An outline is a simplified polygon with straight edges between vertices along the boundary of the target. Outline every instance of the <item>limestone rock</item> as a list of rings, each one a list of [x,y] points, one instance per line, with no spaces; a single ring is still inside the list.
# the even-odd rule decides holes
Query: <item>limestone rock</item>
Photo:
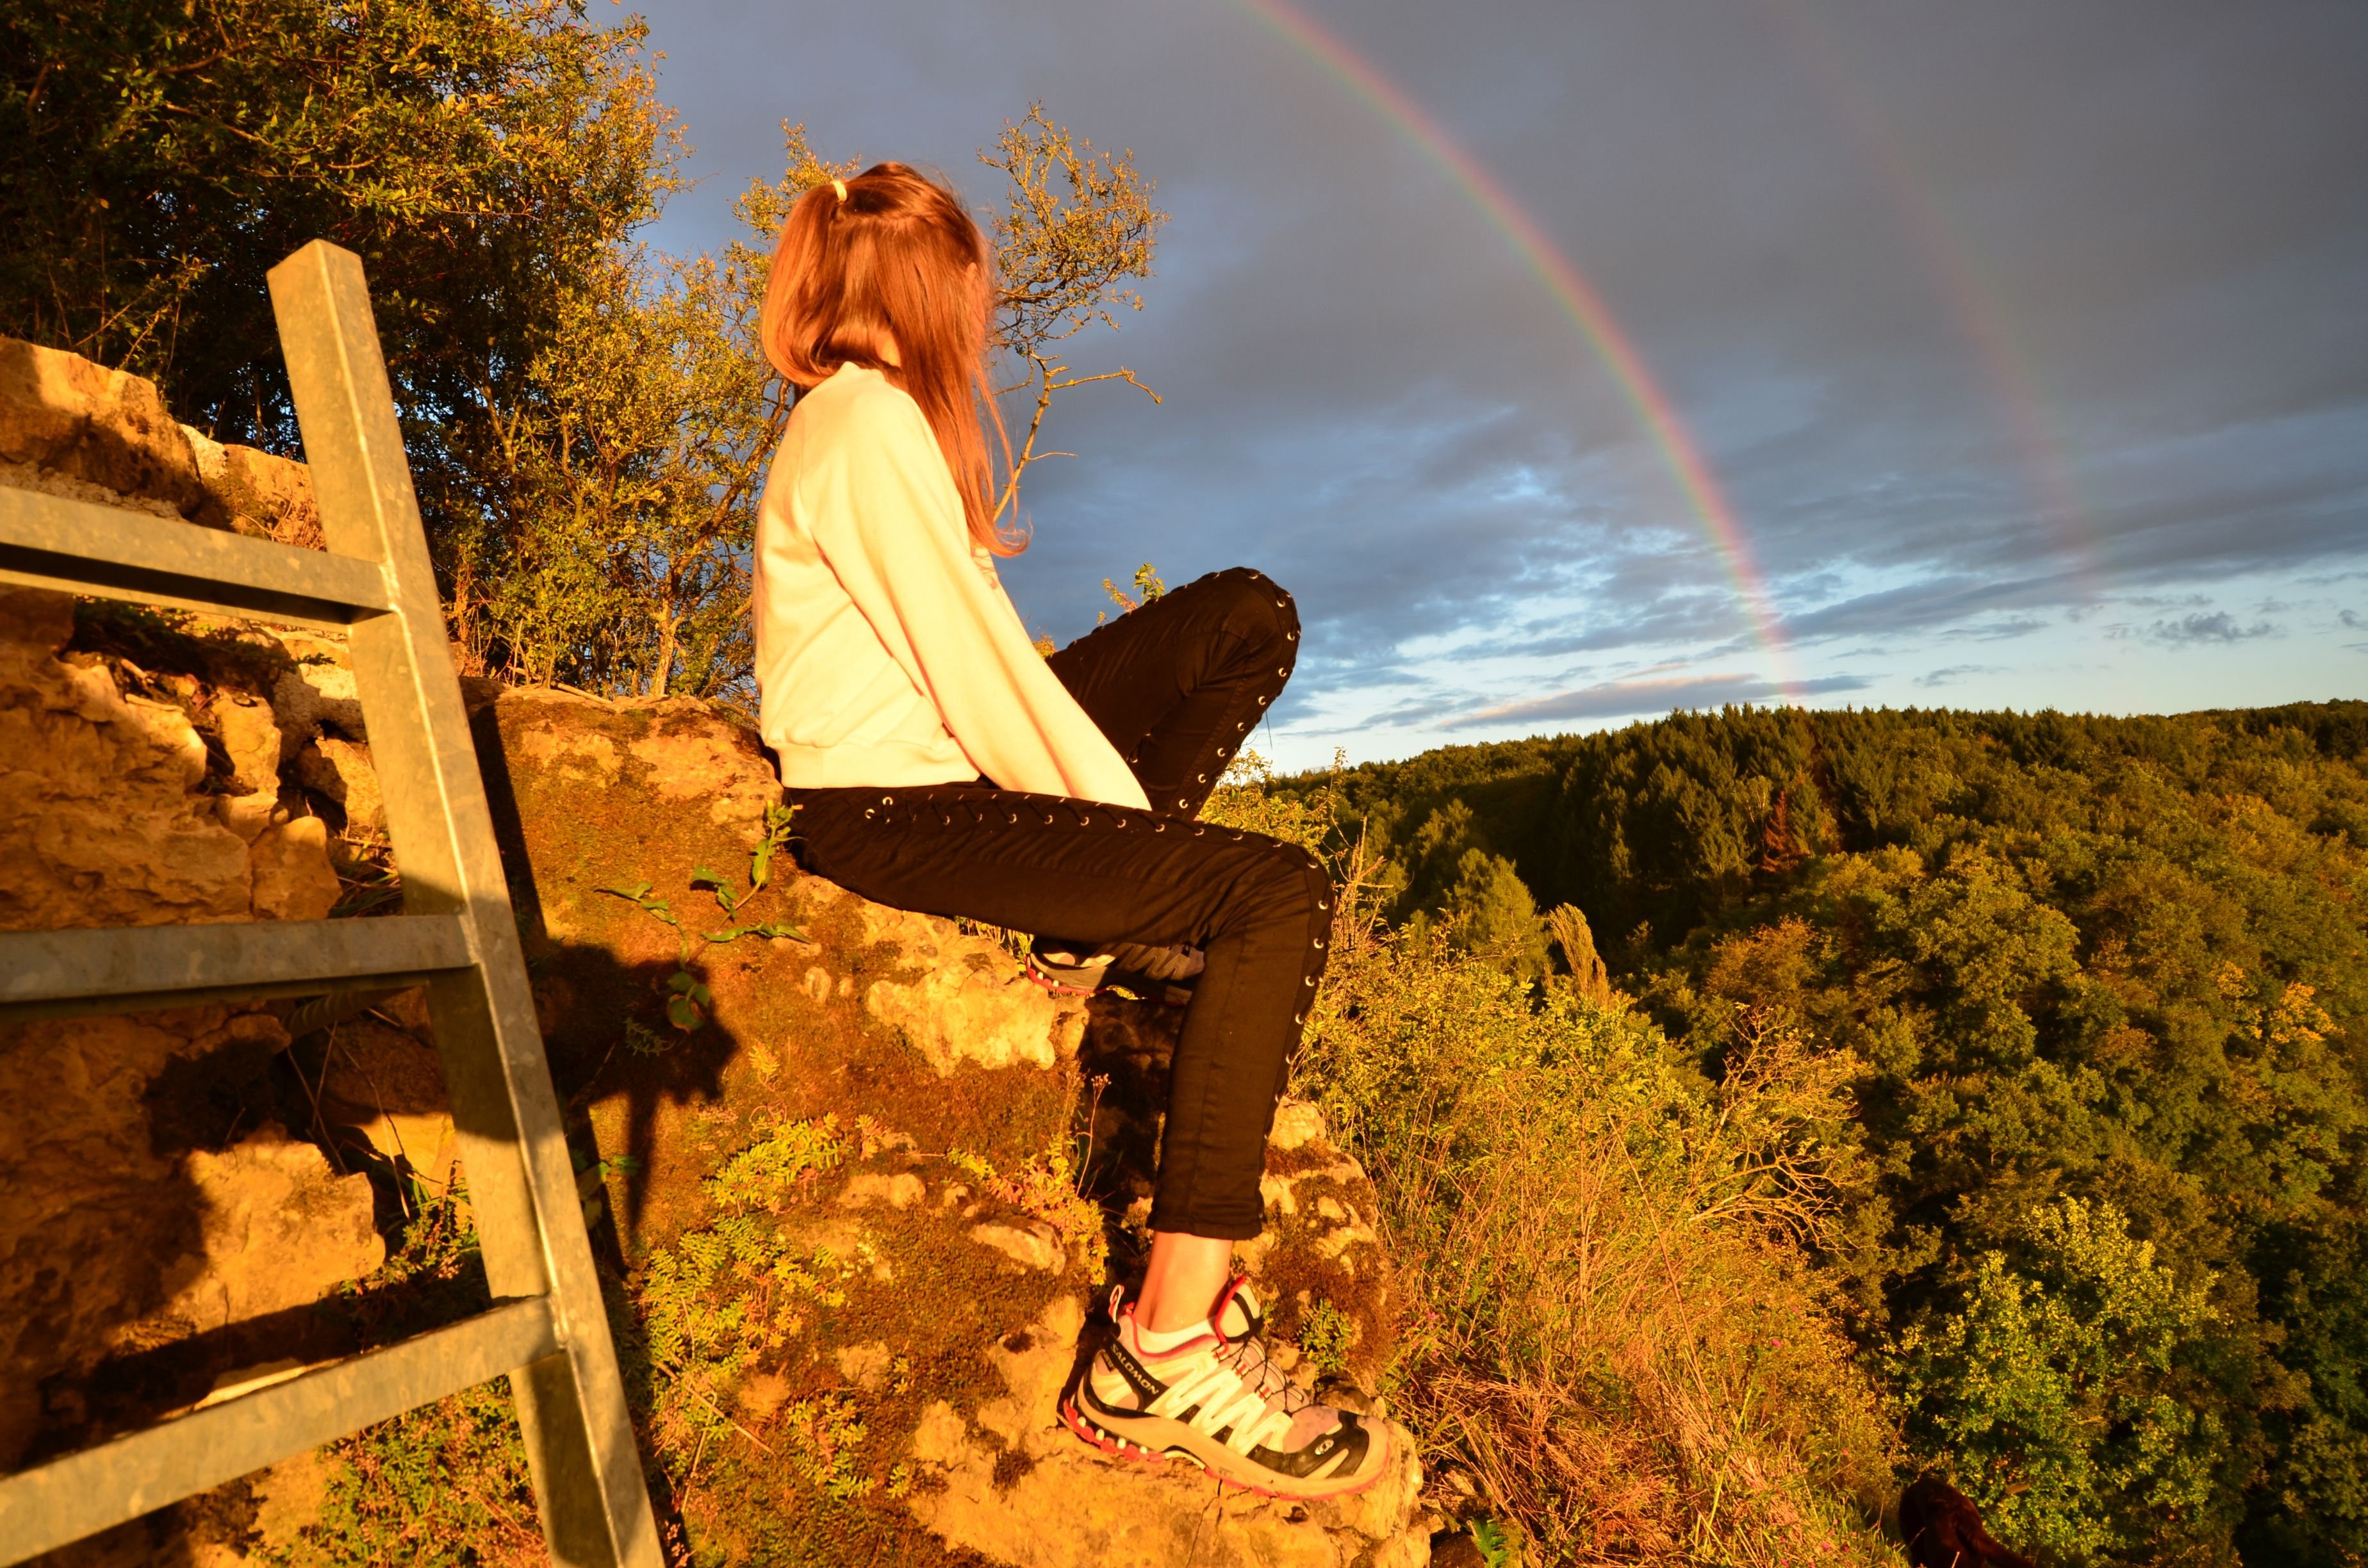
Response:
[[[980,1224],[970,1231],[971,1239],[1005,1256],[1021,1267],[1057,1272],[1066,1261],[1058,1236],[1044,1226],[1018,1227],[1000,1224]]]
[[[185,517],[196,518],[209,500],[190,443],[151,382],[64,352],[0,336],[0,460],[28,466],[129,496],[145,497],[167,504]]]
[[[988,939],[962,935],[950,923],[864,902],[860,909],[867,937],[911,955],[910,966],[871,984],[864,993],[865,1009],[920,1051],[941,1075],[951,1075],[965,1062],[990,1068],[1022,1062],[1049,1067],[1064,1045],[1074,1049],[1075,1032],[1056,1028],[1061,1008],[1051,994],[1026,978]]]
[[[324,735],[307,745],[296,759],[297,776],[304,785],[343,807],[350,828],[374,832],[384,828],[384,804],[380,783],[367,745]]]
[[[309,471],[304,464],[242,446],[220,444],[190,426],[180,426],[191,449],[199,478],[216,514],[230,528],[240,533],[301,548],[325,549]]]
[[[176,707],[122,695],[104,665],[62,658],[56,653],[72,634],[72,601],[65,596],[0,586],[0,824],[5,824],[10,851],[0,858],[0,928],[29,929],[216,921],[246,917],[251,903],[246,844],[220,821],[209,798],[192,792],[206,774],[206,747],[188,715]]]
[[[285,920],[316,920],[325,918],[340,895],[341,885],[328,859],[326,825],[317,817],[301,817],[269,827],[257,837],[250,852],[253,869],[253,911],[257,918]]]
[[[231,786],[237,794],[277,791],[283,744],[280,728],[268,704],[243,694],[227,691],[218,693],[211,709],[215,727],[232,766]]]
[[[383,1257],[369,1182],[283,1131],[311,1113],[276,1061],[290,1039],[263,1004],[0,1025],[0,1470],[196,1402],[226,1369],[295,1356],[317,1359],[351,1347],[313,1304]],[[120,653],[65,652],[75,634],[74,601],[64,596],[0,586],[0,930],[140,926],[318,915],[337,896],[318,821],[286,822],[280,766],[312,733],[266,699],[275,668],[343,668],[336,643],[233,627],[154,645],[190,663],[145,669]],[[0,339],[0,482],[214,527],[234,522],[200,475],[194,449],[149,384],[52,351]],[[293,500],[301,469],[221,452],[222,472],[259,495],[276,486]]]
[[[893,1173],[862,1173],[849,1180],[838,1199],[843,1206],[859,1207],[882,1202],[894,1209],[909,1208],[925,1197],[925,1187],[919,1176],[910,1172]]]
[[[329,1038],[318,1093],[324,1118],[382,1158],[439,1188],[452,1179],[458,1149],[439,1059],[435,1050],[410,1033],[366,1017],[338,1025]]]
[[[287,743],[282,755],[293,756],[309,738],[319,735],[325,725],[359,741],[366,736],[362,712],[344,643],[299,632],[279,632],[273,635],[291,663],[273,685],[269,701],[279,716]]]
[[[182,1168],[203,1206],[199,1247],[172,1269],[184,1282],[154,1317],[202,1333],[317,1301],[347,1280],[369,1273],[383,1261],[384,1248],[372,1221],[372,1202],[367,1176],[335,1175],[317,1146],[291,1141],[276,1126],[220,1153],[192,1150]]]
[[[813,940],[705,939],[726,921],[693,871],[713,872],[742,895],[767,794],[756,738],[721,714],[677,702],[640,706],[526,691],[503,695],[479,716],[478,752],[517,817],[506,847],[539,985],[564,984],[547,1038],[562,1097],[585,1107],[603,1161],[606,1208],[634,1279],[674,1278],[754,1211],[721,1206],[715,1174],[786,1127],[836,1128],[837,1160],[768,1201],[768,1217],[822,1289],[712,1392],[737,1426],[712,1437],[683,1515],[689,1547],[725,1562],[763,1562],[780,1530],[846,1530],[858,1515],[884,1534],[841,1538],[852,1561],[1065,1563],[1422,1564],[1431,1528],[1411,1511],[1419,1471],[1404,1437],[1386,1479],[1360,1497],[1315,1508],[1234,1495],[1215,1507],[1205,1477],[1107,1460],[1059,1423],[1058,1392],[1077,1360],[1087,1306],[1106,1292],[1107,1210],[1078,1197],[1074,1131],[1094,1111],[1094,1167],[1119,1204],[1146,1187],[1176,1017],[1171,1010],[1115,999],[1058,1002],[1030,983],[1002,944],[939,919],[879,907],[775,859],[773,885],[732,919],[794,919]],[[1370,1379],[1391,1352],[1390,1283],[1368,1243],[1373,1194],[1309,1108],[1284,1107],[1259,1286],[1272,1301],[1278,1351],[1310,1383],[1320,1372]],[[669,1028],[664,1009],[689,930],[689,968],[712,997],[696,1031]],[[826,1457],[865,1492],[825,1511],[799,1469]],[[820,1437],[814,1412],[828,1405],[860,1418],[861,1439]],[[746,782],[746,806],[718,814],[713,799]],[[673,758],[710,793],[668,785]],[[660,1463],[688,1466],[697,1441]],[[662,900],[676,926],[643,907]]]
[[[376,1264],[380,1255],[367,1181],[334,1176],[319,1152],[248,1116],[273,1054],[287,1044],[286,1031],[267,1013],[211,1006],[151,1014],[48,1020],[0,1028],[0,1167],[10,1175],[0,1186],[0,1470],[11,1467],[44,1426],[76,1419],[43,1407],[42,1389],[80,1379],[125,1350],[145,1350],[253,1315],[303,1305]]]

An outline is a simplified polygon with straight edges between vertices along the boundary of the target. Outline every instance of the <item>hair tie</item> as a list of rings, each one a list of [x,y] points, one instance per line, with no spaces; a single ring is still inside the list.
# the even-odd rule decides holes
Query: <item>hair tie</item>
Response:
[[[836,192],[837,199],[843,203],[848,196],[848,188],[846,183],[841,179],[834,178],[831,183]]]

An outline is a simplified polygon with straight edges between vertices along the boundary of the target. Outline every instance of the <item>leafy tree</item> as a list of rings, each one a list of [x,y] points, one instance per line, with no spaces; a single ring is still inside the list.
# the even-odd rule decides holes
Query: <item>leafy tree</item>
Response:
[[[1909,1330],[1894,1358],[1903,1397],[1929,1445],[1955,1455],[1960,1475],[1998,1533],[2074,1562],[2148,1551],[2203,1526],[2208,1537],[2220,1435],[2216,1417],[2181,1386],[2192,1363],[2208,1353],[2207,1335],[2216,1314],[2203,1293],[2156,1262],[2151,1244],[2132,1239],[2118,1210],[2068,1198],[2038,1211],[2030,1221],[2022,1269],[1998,1252],[1987,1253],[1961,1305]]]
[[[436,460],[443,429],[470,426],[512,398],[582,280],[675,187],[678,139],[640,54],[643,25],[591,26],[581,6],[549,0],[97,0],[68,6],[6,0],[0,11],[1,210],[11,242],[0,258],[0,331],[64,347],[157,380],[181,416],[223,438],[291,451],[295,437],[263,274],[301,244],[323,236],[361,254],[416,458]]]
[[[1021,476],[1032,462],[1047,457],[1075,455],[1036,449],[1050,407],[1058,392],[1093,382],[1121,380],[1160,401],[1128,368],[1082,375],[1069,369],[1064,346],[1096,322],[1115,329],[1117,309],[1141,311],[1144,301],[1132,285],[1149,276],[1157,230],[1168,216],[1150,204],[1156,184],[1136,171],[1131,152],[1095,154],[1091,142],[1052,120],[1036,101],[1019,123],[1007,123],[995,147],[979,153],[980,163],[1006,176],[1008,185],[1004,206],[992,221],[999,295],[995,340],[1017,373],[998,390],[1004,395],[1031,391],[1033,406],[998,502],[998,515],[1016,509]]]
[[[1534,981],[1543,977],[1548,966],[1545,928],[1530,892],[1508,859],[1472,847],[1459,858],[1456,879],[1442,905],[1452,944],[1460,949],[1492,959],[1519,980]]]

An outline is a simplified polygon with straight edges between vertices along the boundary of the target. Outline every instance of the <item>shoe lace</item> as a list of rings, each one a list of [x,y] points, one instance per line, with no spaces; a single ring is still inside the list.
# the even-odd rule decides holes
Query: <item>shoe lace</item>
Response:
[[[1238,1341],[1202,1350],[1189,1365],[1169,1374],[1166,1388],[1145,1406],[1149,1413],[1184,1420],[1189,1426],[1223,1440],[1234,1451],[1246,1455],[1255,1447],[1278,1447],[1287,1435],[1294,1408],[1267,1386],[1269,1377],[1295,1394],[1258,1346],[1249,1358],[1239,1353]]]
[[[1217,1353],[1269,1406],[1287,1418],[1315,1402],[1313,1396],[1299,1388],[1274,1362],[1262,1328],[1252,1327],[1228,1339],[1226,1349]]]

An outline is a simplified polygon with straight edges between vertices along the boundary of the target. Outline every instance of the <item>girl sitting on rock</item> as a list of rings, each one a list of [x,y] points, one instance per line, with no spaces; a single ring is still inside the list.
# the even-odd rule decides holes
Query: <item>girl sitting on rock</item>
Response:
[[[1387,1440],[1355,1414],[1312,1403],[1269,1364],[1257,1301],[1230,1273],[1231,1244],[1260,1233],[1264,1145],[1286,1067],[1326,961],[1334,890],[1315,858],[1295,846],[1196,823],[1194,813],[1290,675],[1301,633],[1291,597],[1254,570],[1234,568],[1184,585],[1043,658],[999,584],[994,561],[1023,547],[996,526],[988,429],[1009,455],[986,378],[993,257],[953,191],[902,165],[886,163],[805,193],[783,222],[761,321],[768,358],[801,392],[762,498],[756,552],[756,654],[762,726],[798,816],[806,869],[878,903],[1038,933],[1033,971],[1053,984],[1086,988],[1112,963],[1169,983],[1196,978],[1174,1056],[1144,1281],[1131,1303],[1112,1292],[1116,1334],[1062,1401],[1064,1419],[1087,1439],[1118,1453],[1190,1458],[1226,1481],[1269,1494],[1316,1497],[1356,1490],[1381,1474]]]

